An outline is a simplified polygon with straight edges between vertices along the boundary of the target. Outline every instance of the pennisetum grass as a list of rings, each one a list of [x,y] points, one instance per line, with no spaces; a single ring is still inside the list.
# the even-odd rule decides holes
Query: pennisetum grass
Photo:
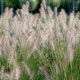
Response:
[[[41,6],[40,13],[34,14],[29,13],[28,9],[29,7],[29,2],[26,7],[24,4],[22,10],[21,8],[21,13],[18,13],[17,11],[17,15],[13,16],[13,9],[10,9],[6,8],[3,16],[0,16],[0,79],[3,80],[79,80],[80,78],[80,24],[79,13],[75,15],[72,13],[69,15],[67,15],[63,9],[62,9],[60,13],[58,15],[57,8],[55,8],[54,12],[49,8],[51,7],[46,7],[44,0],[43,0],[43,4],[41,4]]]

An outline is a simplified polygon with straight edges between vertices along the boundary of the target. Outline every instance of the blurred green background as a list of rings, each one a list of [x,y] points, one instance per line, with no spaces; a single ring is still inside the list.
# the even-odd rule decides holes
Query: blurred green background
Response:
[[[71,12],[72,10],[72,0],[46,0],[46,5],[48,6],[49,5],[53,11],[54,9],[54,7],[57,6],[59,11],[63,8],[63,10],[64,8],[66,12]],[[23,3],[24,5],[25,3],[25,0],[7,0],[3,0],[3,5],[4,9],[7,7],[15,9],[14,10],[14,11],[19,8],[22,8]],[[39,10],[40,6],[40,5],[42,2],[42,0],[26,0],[27,1],[29,1],[30,5],[29,7],[29,11],[33,12],[37,12]],[[80,11],[80,0],[75,0],[75,11],[77,11],[75,12]],[[1,11],[1,0],[0,1],[0,13]],[[48,1],[49,1],[49,2],[48,3]]]

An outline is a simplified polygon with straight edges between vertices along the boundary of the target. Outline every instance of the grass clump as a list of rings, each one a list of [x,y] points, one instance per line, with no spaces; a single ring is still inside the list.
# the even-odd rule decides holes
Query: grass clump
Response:
[[[6,78],[4,77],[9,68],[10,70],[13,69],[11,73],[6,75],[9,75],[10,80],[79,80],[80,78],[80,53],[79,47],[80,49],[80,43],[77,42],[79,42],[80,36],[80,30],[79,26],[80,22],[79,18],[72,13],[69,15],[66,14],[64,10],[61,10],[60,15],[57,11],[57,9],[56,7],[54,12],[49,8],[42,4],[39,14],[34,14],[34,15],[28,12],[29,5],[25,6],[25,4],[21,10],[21,13],[14,16],[13,16],[12,12],[13,13],[12,9],[6,9],[4,15],[0,17],[0,58],[0,73],[3,66],[5,67],[5,73],[2,79]],[[79,43],[76,46],[75,45],[76,43]],[[12,64],[8,63],[11,62],[12,62]],[[1,76],[3,75],[1,72]],[[74,48],[72,47],[75,46]],[[30,45],[27,45],[28,44]]]
[[[1,57],[0,55],[0,70],[1,70],[3,66],[4,68],[4,72],[9,72],[10,73],[13,69],[13,65],[9,63],[8,59],[6,55],[2,55]]]
[[[74,51],[74,58],[72,64],[73,76],[76,80],[79,80],[80,78],[80,42],[75,46]]]
[[[22,65],[24,64],[19,65],[21,66],[21,72],[19,80],[31,80],[30,77],[27,72],[24,66]]]
[[[43,48],[44,47],[40,47],[39,51],[37,50],[33,52],[29,58],[28,60],[27,57],[25,61],[23,60],[21,61],[26,63],[25,64],[29,67],[30,73],[30,74],[29,74],[25,67],[24,66],[23,64],[21,67],[21,69],[22,73],[20,79],[27,80],[25,79],[32,80],[49,80],[47,79],[51,80],[55,79],[53,80],[70,80],[74,79],[79,80],[79,76],[80,72],[79,67],[80,63],[79,60],[80,62],[79,58],[80,60],[79,56],[80,58],[79,54],[75,55],[77,51],[78,54],[80,45],[77,45],[77,50],[75,47],[74,53],[74,57],[73,62],[69,62],[69,61],[65,63],[64,62],[64,54],[63,54],[63,58],[62,55],[59,54],[60,51],[58,53],[58,49],[59,50],[63,49],[61,53],[63,53],[65,53],[67,49],[67,48],[64,47],[64,50],[62,46],[61,49],[59,49],[59,46],[61,46],[61,43],[57,44],[59,45],[56,44],[55,50],[53,50],[49,47]],[[32,79],[30,75],[31,74],[32,75]]]

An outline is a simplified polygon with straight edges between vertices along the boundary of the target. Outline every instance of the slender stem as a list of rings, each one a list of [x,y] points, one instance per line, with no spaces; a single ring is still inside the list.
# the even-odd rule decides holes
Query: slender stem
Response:
[[[50,6],[50,1],[48,0],[48,6]]]
[[[27,4],[27,0],[25,0],[25,6]]]
[[[75,0],[73,0],[73,10],[75,13]]]
[[[3,0],[1,0],[1,15],[3,15]]]

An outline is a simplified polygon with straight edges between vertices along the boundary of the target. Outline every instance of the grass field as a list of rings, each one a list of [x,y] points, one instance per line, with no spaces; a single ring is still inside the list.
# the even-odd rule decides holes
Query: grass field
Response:
[[[24,5],[21,13],[17,13],[17,15],[13,16],[13,9],[10,9],[6,8],[6,9],[3,16],[0,17],[0,80],[80,80],[80,23],[79,14],[74,15],[74,13],[72,13],[69,15],[66,14],[64,10],[60,10],[62,11],[59,13],[57,13],[57,8],[55,8],[54,12],[48,7],[46,8],[46,12],[42,4],[40,11],[40,14],[34,14],[34,15],[28,12],[28,7],[29,5],[26,6]]]

